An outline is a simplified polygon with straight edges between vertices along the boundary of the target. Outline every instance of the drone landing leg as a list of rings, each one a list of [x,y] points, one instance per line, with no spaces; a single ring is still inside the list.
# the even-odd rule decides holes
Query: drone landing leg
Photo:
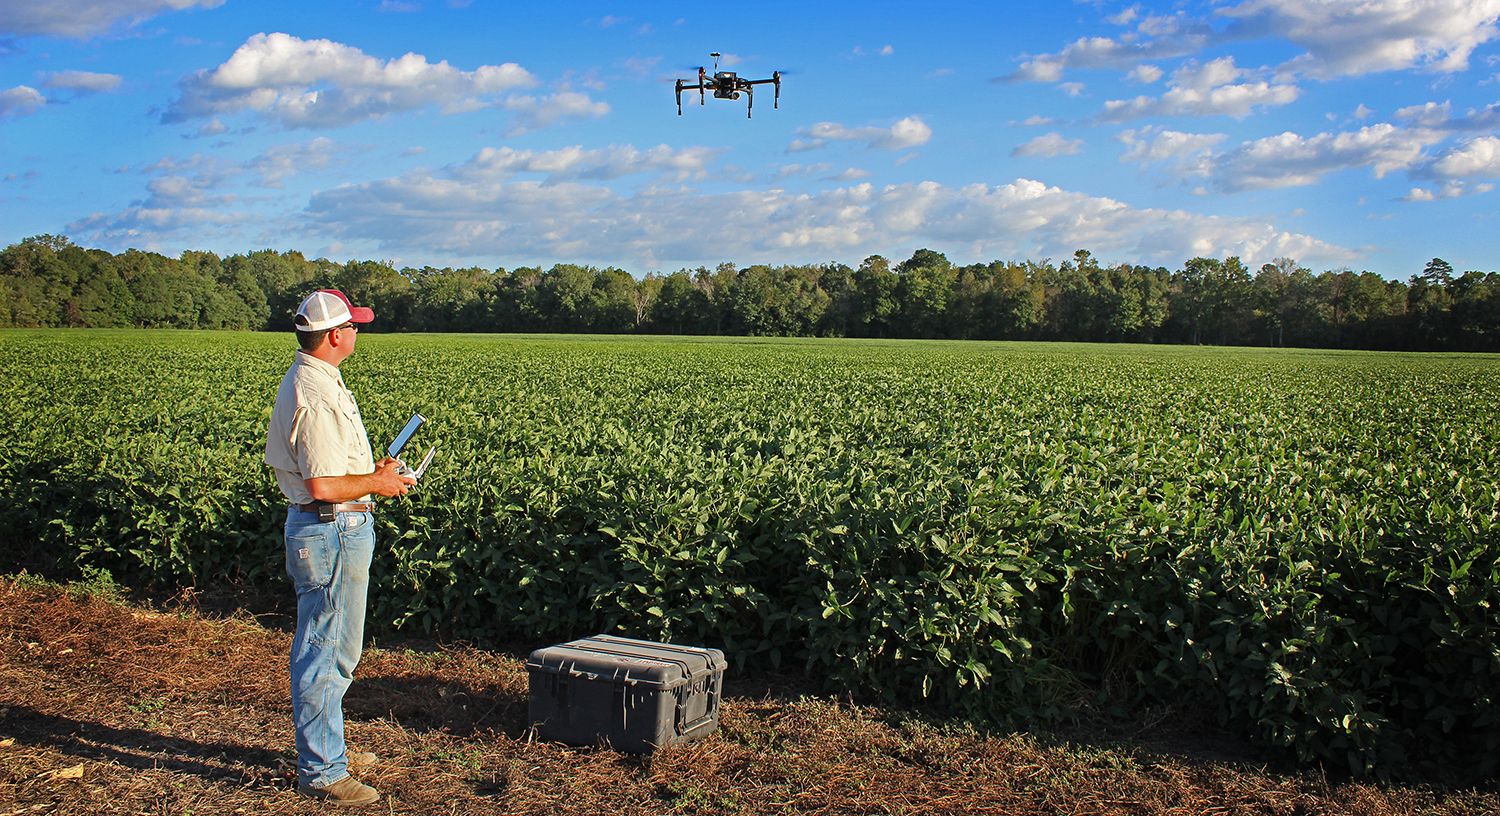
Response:
[[[753,88],[748,87],[746,88],[747,100],[747,119],[751,118],[751,112],[753,108]]]

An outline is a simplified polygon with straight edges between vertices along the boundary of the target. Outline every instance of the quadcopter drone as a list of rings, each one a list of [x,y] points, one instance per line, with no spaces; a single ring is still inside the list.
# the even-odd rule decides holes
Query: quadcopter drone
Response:
[[[718,60],[722,55],[718,52],[714,52],[709,55],[714,58],[714,70],[711,78],[702,66],[698,68],[696,82],[680,79],[676,80],[676,92],[678,115],[682,115],[681,93],[685,90],[698,90],[700,94],[700,105],[704,104],[706,91],[711,91],[716,99],[738,100],[742,91],[747,97],[747,118],[751,118],[751,111],[753,107],[753,85],[773,83],[775,87],[775,95],[773,99],[773,108],[779,108],[779,95],[781,84],[781,71],[773,71],[771,79],[753,80],[740,79],[735,72],[718,70]]]

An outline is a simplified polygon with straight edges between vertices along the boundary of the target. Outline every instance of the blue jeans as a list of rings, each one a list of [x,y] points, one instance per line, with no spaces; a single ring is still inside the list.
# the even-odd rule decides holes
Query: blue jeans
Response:
[[[291,508],[285,526],[286,568],[298,595],[298,618],[290,656],[290,682],[300,785],[330,786],[348,775],[342,703],[361,655],[370,566],[375,542],[372,516],[368,513],[339,513],[334,522],[320,522],[317,513]]]

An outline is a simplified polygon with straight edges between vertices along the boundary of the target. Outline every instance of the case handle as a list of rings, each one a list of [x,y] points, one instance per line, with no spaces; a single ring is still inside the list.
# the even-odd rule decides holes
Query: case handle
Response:
[[[684,722],[686,715],[687,703],[692,687],[689,683],[676,689],[676,702],[674,722],[674,730],[677,735],[681,736],[713,722],[716,716],[719,703],[719,683],[715,682],[716,678],[710,678],[707,685],[708,702],[704,715],[689,723]]]

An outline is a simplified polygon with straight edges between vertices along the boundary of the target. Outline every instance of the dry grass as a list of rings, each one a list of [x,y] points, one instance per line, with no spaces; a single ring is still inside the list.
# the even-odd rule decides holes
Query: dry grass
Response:
[[[412,814],[1124,814],[1467,814],[1500,812],[1500,794],[1386,787],[1274,772],[1249,765],[1119,747],[1091,748],[1072,743],[1049,745],[1025,735],[985,735],[965,727],[935,725],[884,710],[809,697],[736,696],[732,677],[718,733],[703,742],[638,758],[605,750],[577,750],[527,739],[525,671],[520,658],[463,647],[425,651],[369,649],[346,703],[351,744],[380,754],[381,764],[363,775],[385,798],[368,812]],[[163,612],[31,582],[0,579],[0,814],[290,814],[324,812],[325,808],[295,794],[285,667],[290,635],[262,626],[245,614],[213,618],[193,611]]]

